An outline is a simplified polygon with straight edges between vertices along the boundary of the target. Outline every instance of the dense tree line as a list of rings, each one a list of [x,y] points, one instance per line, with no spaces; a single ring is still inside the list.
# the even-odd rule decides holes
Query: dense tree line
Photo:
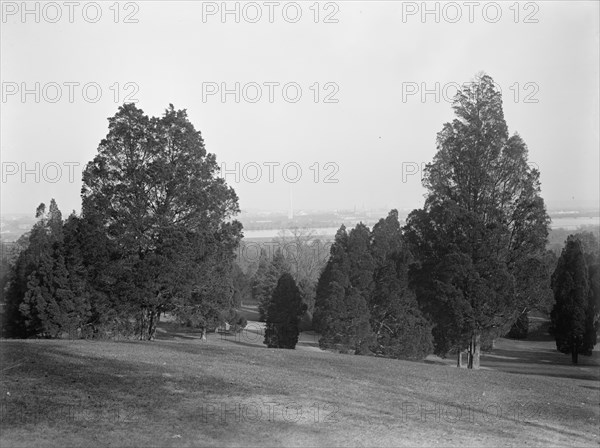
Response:
[[[261,321],[266,321],[265,345],[276,348],[295,348],[303,320],[308,317],[320,335],[320,347],[350,353],[419,360],[433,352],[441,356],[469,351],[469,368],[478,368],[482,342],[510,333],[516,337],[526,337],[529,311],[551,312],[553,334],[559,351],[571,354],[576,364],[578,354],[589,355],[595,344],[600,316],[600,260],[597,237],[587,232],[568,237],[559,259],[548,247],[549,219],[540,191],[539,172],[529,166],[526,144],[518,134],[510,135],[503,115],[501,95],[490,76],[480,75],[456,94],[453,105],[457,117],[438,132],[436,157],[426,167],[423,183],[427,193],[423,208],[411,211],[403,228],[394,209],[370,229],[361,223],[348,231],[342,224],[328,252],[311,232],[297,229],[276,239],[272,255],[263,249],[255,266],[243,266],[236,252],[242,238],[242,225],[233,218],[239,212],[237,195],[219,176],[215,155],[207,153],[201,135],[188,120],[186,112],[170,106],[160,118],[147,116],[132,104],[122,106],[109,121],[109,132],[83,173],[82,215],[71,214],[65,221],[54,200],[36,210],[37,224],[15,244],[16,250],[2,260],[5,301],[3,335],[11,337],[92,337],[134,335],[153,340],[161,314],[169,311],[183,323],[205,330],[225,321],[241,327],[245,322],[235,311],[246,298],[257,302]]]
[[[189,121],[185,110],[177,110],[171,105],[160,118],[147,116],[132,103],[119,108],[117,114],[109,119],[109,133],[99,144],[97,156],[84,168],[81,216],[72,215],[64,223],[55,201],[51,202],[48,211],[42,204],[37,211],[38,222],[27,237],[27,247],[20,253],[8,277],[4,331],[7,336],[56,337],[66,333],[97,336],[103,334],[138,334],[141,339],[153,339],[161,313],[170,311],[181,319],[204,329],[214,324],[234,305],[236,294],[233,282],[235,251],[242,236],[242,225],[232,217],[239,211],[237,195],[218,175],[216,157],[206,151],[202,137]]]
[[[426,167],[423,183],[428,192],[423,208],[410,213],[405,227],[401,230],[394,212],[375,226],[372,233],[361,223],[348,233],[343,226],[337,233],[330,257],[317,285],[314,325],[321,333],[320,346],[349,350],[359,354],[377,353],[385,356],[422,358],[432,350],[442,356],[468,350],[470,368],[478,368],[482,341],[504,335],[533,309],[549,310],[553,300],[550,279],[555,259],[546,249],[550,221],[540,192],[539,172],[528,165],[526,144],[518,134],[510,135],[503,115],[501,94],[490,77],[482,74],[456,94],[452,105],[457,118],[443,126],[437,137],[437,152],[432,163]]]
[[[402,237],[397,211],[392,210],[386,219],[381,219],[374,227],[372,232],[363,224],[359,224],[348,233],[343,225],[337,232],[329,259],[319,279],[317,287],[313,327],[322,334],[319,341],[321,348],[334,348],[340,351],[358,354],[375,354],[394,358],[417,359],[425,357],[432,349],[431,326],[420,311],[413,292],[408,286],[408,268],[411,258]]]

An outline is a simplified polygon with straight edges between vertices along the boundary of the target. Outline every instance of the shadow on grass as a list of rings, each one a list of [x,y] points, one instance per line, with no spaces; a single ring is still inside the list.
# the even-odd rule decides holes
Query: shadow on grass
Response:
[[[526,340],[522,341],[506,340],[502,347],[496,348],[490,353],[482,354],[482,366],[489,367],[500,371],[530,375],[538,375],[550,377],[559,377],[572,379],[600,381],[600,353],[594,352],[592,356],[580,356],[578,365],[572,365],[570,355],[566,355],[544,346],[538,341]]]
[[[86,429],[93,427],[97,431],[118,423],[138,423],[143,426],[151,422],[164,422],[171,418],[172,412],[182,401],[182,397],[194,396],[200,397],[248,393],[243,387],[236,386],[216,376],[203,372],[198,375],[172,374],[166,366],[107,358],[104,354],[105,347],[98,343],[98,357],[79,354],[63,342],[36,344],[28,342],[12,341],[3,343],[1,357],[4,365],[12,368],[0,371],[0,404],[2,411],[0,421],[3,428],[52,423],[59,425],[77,425]],[[124,345],[136,344],[143,350],[143,342],[115,342]]]

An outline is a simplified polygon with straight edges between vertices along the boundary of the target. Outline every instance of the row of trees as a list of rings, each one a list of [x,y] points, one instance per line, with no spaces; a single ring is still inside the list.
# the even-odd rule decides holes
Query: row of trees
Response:
[[[327,263],[325,250],[315,253],[314,235],[297,232],[279,239],[279,246],[295,249],[276,251],[272,258],[262,252],[252,281],[235,263],[235,251],[242,237],[242,225],[233,218],[239,210],[236,193],[219,176],[215,155],[206,152],[201,135],[188,120],[185,110],[167,109],[163,117],[148,117],[133,104],[125,105],[109,121],[109,134],[100,143],[96,157],[86,167],[83,177],[82,213],[64,220],[55,202],[37,209],[38,224],[18,244],[23,247],[11,270],[6,290],[5,335],[15,337],[136,333],[143,339],[153,339],[161,313],[172,312],[183,322],[206,330],[224,317],[237,321],[233,308],[249,293],[260,305],[261,316],[267,323],[266,345],[291,348],[297,343],[298,316],[314,312],[313,327],[321,333],[321,347],[398,358],[420,359],[432,351],[443,356],[468,349],[470,368],[478,368],[482,340],[505,333],[533,309],[548,309],[556,297],[552,318],[558,349],[571,353],[588,353],[595,342],[600,306],[598,302],[598,257],[585,238],[569,239],[552,277],[554,260],[546,249],[550,221],[540,191],[539,172],[528,165],[526,145],[518,134],[510,135],[503,115],[501,95],[490,76],[481,75],[455,95],[453,107],[457,117],[437,134],[437,153],[426,169],[423,181],[427,194],[423,208],[411,212],[403,229],[394,210],[371,229],[361,223],[348,232],[343,225],[336,234]]]
[[[353,352],[357,354],[376,354],[389,357],[412,359],[422,358],[432,351],[431,327],[420,311],[415,296],[408,283],[408,268],[412,258],[402,240],[397,211],[393,210],[386,219],[381,219],[374,227],[372,233],[364,224],[359,224],[348,233],[343,225],[337,232],[328,262],[318,281],[313,326],[321,335],[319,342],[321,347]]]
[[[7,336],[57,336],[64,333],[115,334],[137,332],[142,339],[153,339],[161,313],[169,311],[187,323],[206,329],[233,307],[236,294],[233,286],[235,250],[242,236],[242,225],[232,217],[239,211],[237,194],[217,174],[219,168],[214,155],[207,152],[200,134],[189,121],[185,110],[177,110],[171,105],[162,118],[148,117],[132,103],[121,107],[109,121],[109,134],[100,143],[96,157],[86,166],[83,176],[81,216],[72,215],[64,222],[54,200],[47,211],[43,205],[36,211],[39,221],[25,239],[26,249],[21,252],[9,277],[4,327]]]
[[[444,356],[468,350],[468,368],[478,368],[482,339],[506,334],[511,327],[522,322],[533,309],[548,310],[553,301],[553,293],[560,297],[563,282],[557,272],[551,286],[554,257],[546,249],[550,220],[540,193],[539,172],[528,164],[528,150],[519,134],[510,135],[503,115],[501,94],[490,77],[482,74],[456,94],[453,105],[457,118],[443,126],[437,137],[437,152],[432,163],[426,166],[423,183],[427,191],[424,207],[410,213],[405,227],[401,230],[393,213],[374,227],[372,234],[362,223],[348,233],[343,226],[338,232],[329,262],[321,275],[317,289],[314,325],[321,333],[321,346],[350,349],[359,354],[374,352],[387,356],[423,357],[430,347],[429,331],[432,327],[434,353]],[[581,287],[575,300],[572,290],[561,294],[588,306],[584,319],[588,338],[578,329],[576,337],[569,333],[568,342],[557,342],[562,349],[576,352],[588,350],[581,340],[594,337],[598,322],[597,301],[589,299],[592,288]],[[557,304],[552,315],[565,317],[565,311]],[[564,332],[560,319],[555,318],[556,334]],[[559,269],[572,265],[573,260],[559,262]],[[580,278],[588,276],[581,267]]]

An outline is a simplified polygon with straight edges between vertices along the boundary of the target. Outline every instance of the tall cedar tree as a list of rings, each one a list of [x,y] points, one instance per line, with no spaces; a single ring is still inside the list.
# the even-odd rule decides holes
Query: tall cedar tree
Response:
[[[509,136],[502,108],[502,98],[491,77],[480,75],[456,94],[452,106],[458,118],[443,126],[437,137],[437,152],[432,163],[426,167],[423,183],[428,191],[423,209],[413,211],[408,217],[405,236],[417,261],[411,269],[410,278],[422,307],[434,323],[435,350],[444,356],[448,351],[469,348],[469,368],[479,368],[481,336],[513,322],[537,295],[529,292],[538,288],[549,288],[544,272],[543,258],[548,234],[549,219],[540,193],[539,172],[527,164],[527,146],[518,134]],[[535,275],[522,276],[518,273],[532,269]]]
[[[109,122],[109,133],[100,143],[96,157],[87,165],[83,175],[82,200],[83,219],[95,228],[91,232],[105,233],[111,250],[102,288],[108,295],[108,301],[125,303],[137,321],[140,338],[153,339],[161,311],[169,310],[184,316],[206,313],[216,308],[229,308],[233,293],[230,276],[235,250],[241,237],[241,224],[231,218],[239,211],[237,195],[217,174],[219,169],[214,154],[207,153],[201,135],[190,122],[185,110],[177,110],[171,105],[160,118],[147,116],[133,104],[125,104]]]
[[[8,292],[13,310],[10,314],[16,319],[16,333],[9,336],[59,337],[65,334],[72,337],[80,336],[90,317],[90,304],[86,286],[85,273],[82,269],[81,259],[72,231],[72,222],[71,218],[63,225],[62,214],[53,198],[46,214],[46,206],[41,203],[36,212],[36,217],[40,219],[31,230],[27,249],[20,254],[13,279]],[[18,307],[19,314],[14,313]]]
[[[369,252],[370,236],[369,230],[362,224],[358,224],[348,235],[343,224],[336,234],[329,259],[319,279],[315,303],[315,312],[312,325],[321,333],[319,343],[322,348],[334,348],[344,352],[352,351],[356,354],[370,353],[369,347],[373,342],[373,335],[370,325],[367,301],[372,290],[372,277],[373,261]]]
[[[271,348],[277,348],[294,349],[298,341],[299,333],[299,319],[306,310],[306,306],[302,301],[302,297],[300,291],[290,273],[284,273],[278,280],[276,287],[273,292],[272,297],[267,310],[267,316],[265,332],[264,344]]]
[[[376,343],[372,350],[376,353],[386,357],[406,359],[422,359],[433,351],[431,325],[421,313],[413,291],[408,287],[408,269],[411,257],[403,242],[397,210],[392,210],[385,219],[381,219],[373,228],[371,250],[375,264],[373,275],[374,289],[369,302],[370,322],[376,337]]]
[[[313,328],[320,333],[324,333],[329,323],[332,312],[332,303],[331,296],[338,287],[347,283],[347,278],[345,273],[347,268],[346,249],[348,236],[346,231],[346,227],[342,225],[335,235],[333,244],[330,249],[330,256],[321,273],[317,283],[315,299],[315,308],[313,318]]]
[[[555,304],[551,314],[551,332],[555,337],[557,349],[562,353],[571,354],[573,364],[578,364],[578,354],[590,356],[593,348],[596,343],[596,336],[598,328],[598,270],[597,255],[585,251],[585,243],[576,235],[570,235],[567,240],[552,278],[552,284],[555,300]],[[591,262],[591,271],[587,260]]]

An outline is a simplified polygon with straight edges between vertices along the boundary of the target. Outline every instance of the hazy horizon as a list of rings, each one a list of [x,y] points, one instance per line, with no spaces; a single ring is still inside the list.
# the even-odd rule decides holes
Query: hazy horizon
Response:
[[[39,20],[3,7],[1,57],[2,96],[0,132],[2,160],[1,214],[32,214],[39,203],[55,198],[63,213],[80,210],[81,169],[95,156],[98,144],[108,131],[108,120],[125,100],[133,100],[146,114],[158,117],[171,102],[177,109],[187,109],[191,121],[202,134],[208,152],[215,153],[228,183],[236,189],[242,210],[288,211],[291,203],[294,210],[411,209],[422,207],[424,190],[420,183],[421,166],[433,159],[436,134],[454,116],[449,99],[456,85],[471,81],[480,70],[489,74],[502,89],[505,117],[510,133],[518,132],[529,147],[529,161],[541,170],[542,195],[549,210],[597,208],[600,202],[599,67],[598,2],[520,2],[518,11],[502,2],[498,21],[491,15],[493,7],[474,11],[471,22],[465,5],[457,22],[455,11],[438,1],[427,4],[440,10],[438,16],[414,10],[421,2],[319,2],[319,14],[306,3],[300,4],[301,18],[296,21],[290,1],[281,3],[286,15],[276,9],[270,24],[268,8],[261,3],[253,10],[247,3],[229,2],[231,10],[239,9],[238,24],[234,13],[221,17],[220,2],[170,2],[168,9],[160,2],[121,2],[118,17],[109,4],[101,4],[101,18],[93,23],[92,8],[74,12],[71,23],[65,6],[57,23],[53,9],[39,6]],[[235,90],[239,82],[239,91],[221,96],[222,88]],[[263,15],[257,23],[251,23],[257,10]]]

